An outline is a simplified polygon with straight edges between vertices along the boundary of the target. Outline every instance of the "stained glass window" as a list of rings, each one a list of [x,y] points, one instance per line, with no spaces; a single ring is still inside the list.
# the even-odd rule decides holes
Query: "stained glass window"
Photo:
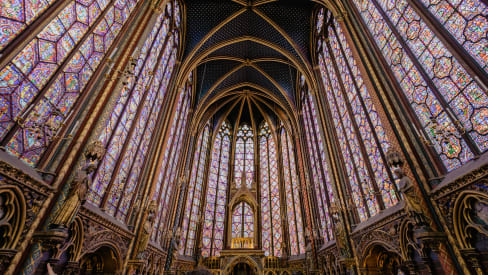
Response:
[[[452,1],[442,0],[438,1],[428,0],[416,0],[423,4],[440,23],[437,27],[443,26],[457,41],[476,61],[487,73],[488,71],[488,8],[486,2],[483,3],[483,0],[474,0]]]
[[[200,216],[200,207],[202,198],[205,167],[208,147],[209,139],[209,127],[207,124],[198,141],[193,160],[193,165],[187,193],[186,204],[183,215],[182,235],[180,241],[180,254],[184,255],[193,256],[193,252],[195,244],[196,231]]]
[[[280,189],[278,179],[278,169],[277,152],[275,138],[266,122],[260,126],[259,133],[259,156],[260,174],[261,196],[261,217],[262,221],[261,225],[262,233],[262,246],[266,256],[273,256],[280,257],[282,254],[282,243],[283,237],[282,233],[280,199]]]
[[[94,204],[105,209],[107,213],[122,221],[126,219],[135,193],[138,187],[137,183],[147,154],[152,135],[166,92],[176,59],[177,38],[178,34],[175,30],[171,31],[170,26],[171,15],[163,13],[157,20],[142,49],[135,70],[136,77],[128,79],[128,83],[124,86],[112,112],[106,123],[105,127],[98,140],[107,146],[107,152],[98,169],[89,192],[88,200]],[[189,104],[189,95],[191,91],[191,85],[187,85],[182,91],[177,106],[179,115],[175,116],[172,126],[174,138],[181,139],[186,123]],[[172,164],[178,160],[180,148],[177,146],[172,147],[173,160]],[[175,173],[172,169],[165,179],[171,181]]]
[[[300,187],[297,174],[293,143],[285,129],[282,126],[281,135],[282,154],[283,168],[284,182],[287,206],[286,205],[290,247],[290,255],[297,255],[305,253],[304,226],[302,218],[302,214],[300,196]]]
[[[312,172],[312,181],[316,198],[316,202],[319,219],[319,222],[321,234],[325,242],[332,240],[334,236],[332,232],[333,228],[331,214],[329,210],[331,205],[335,203],[331,181],[328,172],[328,167],[325,154],[324,145],[319,126],[314,103],[309,92],[306,88],[304,81],[302,81],[302,109],[307,145],[308,151],[310,155],[310,164]]]
[[[411,2],[404,0],[387,1],[381,0],[354,0],[353,2],[387,63],[390,67],[404,95],[418,119],[420,125],[419,136],[429,140],[448,171],[455,169],[488,149],[488,96],[477,81],[479,77],[470,72],[466,66],[472,57],[484,71],[486,79],[487,49],[486,35],[487,29],[486,15],[488,10],[486,4],[479,1],[437,1],[419,0],[420,5],[425,5],[430,13],[439,21],[439,28],[435,27],[446,35],[454,38],[468,54],[470,58],[456,57],[436,34],[425,20],[425,13],[419,14]],[[444,27],[448,32],[443,32]]]
[[[134,0],[112,1],[101,0],[91,1],[76,0],[70,2],[30,41],[0,71],[0,136],[8,151],[16,155],[28,164],[35,166],[51,143],[58,138],[58,133],[84,91],[86,86],[103,60],[112,49],[112,44],[117,38],[121,30],[126,24],[138,1]],[[45,1],[18,1],[2,2],[0,18],[2,26],[2,47],[17,33],[24,28],[52,2]],[[7,28],[6,23],[10,24]]]
[[[55,0],[19,0],[15,1],[2,1],[0,7],[0,22],[1,26],[0,45],[0,50],[4,49],[7,44],[12,40],[36,19],[39,15],[53,4]],[[92,5],[98,6],[98,2]],[[82,7],[87,9],[89,5]]]
[[[223,247],[224,229],[225,210],[227,195],[227,178],[229,171],[231,137],[232,139],[230,126],[225,120],[216,135],[211,153],[211,157],[208,178],[208,183],[206,195],[206,202],[204,216],[204,221],[202,233],[202,254],[204,257],[215,256],[219,256],[220,251]]]
[[[252,209],[250,205],[246,202],[240,202],[234,207],[232,217],[232,239],[237,238],[254,238],[254,214]]]
[[[235,147],[234,179],[237,188],[240,188],[242,180],[242,176],[245,171],[245,181],[247,188],[251,188],[253,183],[254,175],[254,134],[252,129],[249,125],[244,123],[238,129],[236,142]]]
[[[394,205],[397,201],[394,187],[391,183],[395,180],[385,164],[385,153],[390,146],[377,111],[357,65],[352,52],[339,24],[335,20],[326,27],[328,40],[322,43],[322,51],[319,55],[319,65],[326,93],[327,100],[333,119],[351,187],[351,193],[361,221],[377,214],[380,209]]]
[[[186,84],[186,88],[181,89],[176,107],[174,116],[169,129],[169,136],[166,142],[165,148],[161,163],[154,197],[157,201],[158,209],[154,225],[154,229],[152,233],[152,238],[159,244],[164,236],[164,232],[169,229],[170,223],[166,221],[170,205],[172,196],[177,179],[176,180],[177,166],[182,153],[185,129],[187,128],[189,110],[192,87],[190,84],[192,75],[190,74],[189,79]]]

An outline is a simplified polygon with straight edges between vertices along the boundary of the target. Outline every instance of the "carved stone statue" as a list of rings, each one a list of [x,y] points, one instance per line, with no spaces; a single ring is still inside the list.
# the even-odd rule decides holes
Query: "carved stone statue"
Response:
[[[155,219],[156,216],[157,204],[155,200],[152,200],[147,210],[147,215],[145,218],[142,229],[140,234],[136,251],[137,258],[142,258],[144,253],[143,253],[146,249],[148,245],[150,236],[153,228],[153,223]]]
[[[80,207],[86,199],[86,195],[91,182],[91,175],[96,169],[99,161],[103,156],[103,145],[97,141],[88,146],[85,155],[86,160],[84,165],[81,169],[77,170],[74,178],[71,183],[71,186],[66,199],[56,213],[51,222],[51,227],[58,228],[68,228],[71,223],[78,212]]]
[[[422,205],[420,200],[415,193],[413,185],[410,179],[403,170],[403,166],[404,162],[399,152],[392,150],[387,151],[387,161],[391,168],[393,173],[400,179],[398,184],[399,190],[403,195],[406,205],[410,215],[419,226],[427,225],[427,219]]]
[[[136,222],[137,217],[140,211],[141,199],[141,195],[137,196],[136,202],[133,204],[133,208],[132,212],[130,216],[129,222],[128,224],[130,228],[133,228]]]
[[[348,258],[351,256],[349,252],[345,227],[343,223],[341,218],[338,213],[332,215],[332,216],[334,220],[336,240],[341,256]]]

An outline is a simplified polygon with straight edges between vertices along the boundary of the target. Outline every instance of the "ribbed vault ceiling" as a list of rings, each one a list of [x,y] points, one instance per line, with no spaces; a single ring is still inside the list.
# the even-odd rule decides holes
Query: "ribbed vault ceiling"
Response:
[[[313,12],[316,4],[312,1],[302,0],[264,0],[260,1],[234,0],[185,0],[186,22],[186,33],[183,59],[187,66],[193,66],[197,81],[196,92],[197,104],[207,109],[224,108],[214,114],[223,114],[232,107],[232,102],[214,105],[224,99],[223,93],[233,94],[237,91],[249,90],[256,94],[256,98],[273,98],[265,100],[289,110],[294,109],[297,80],[301,71],[311,67],[310,40]],[[272,112],[273,108],[263,107],[262,112]],[[256,106],[264,103],[251,103]]]

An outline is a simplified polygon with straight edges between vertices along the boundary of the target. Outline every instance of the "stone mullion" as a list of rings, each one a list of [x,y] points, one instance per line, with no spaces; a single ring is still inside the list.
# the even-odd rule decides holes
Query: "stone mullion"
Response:
[[[207,150],[205,158],[204,169],[203,173],[202,192],[201,203],[199,211],[200,214],[199,219],[197,226],[197,231],[195,237],[195,249],[199,253],[201,253],[200,249],[203,238],[203,230],[204,226],[203,225],[205,221],[205,208],[207,196],[208,189],[209,171],[211,162],[211,158],[212,146],[211,142],[213,134],[209,126],[209,133],[206,141],[207,143]],[[197,255],[200,257],[202,255]]]
[[[326,67],[327,75],[329,78],[329,82],[331,82],[330,78],[330,74],[335,73],[337,79],[340,86],[341,91],[336,91],[341,93],[344,99],[344,103],[346,106],[346,111],[350,118],[353,118],[350,121],[355,132],[355,136],[357,140],[359,148],[366,166],[370,179],[372,185],[376,193],[378,193],[376,182],[374,178],[374,173],[370,165],[367,152],[365,150],[362,138],[359,135],[359,128],[355,120],[346,95],[345,94],[345,87],[339,72],[337,64],[335,60],[332,49],[328,40],[326,44],[331,57],[333,67],[335,72],[328,72]],[[346,137],[346,142],[352,162],[355,168],[358,186],[359,190],[360,190],[363,201],[368,212],[368,218],[373,216],[369,207],[367,203],[366,196],[365,192],[363,189],[363,183],[362,179],[359,174],[359,166],[358,168],[355,159],[354,161],[353,151],[345,130],[343,117],[340,118],[344,136]],[[380,209],[384,209],[384,205],[382,199],[379,199],[377,195],[374,195]],[[338,113],[340,115],[339,105],[336,98],[335,94],[333,99]],[[325,61],[323,54],[322,57]],[[366,181],[365,184],[369,184]]]
[[[337,31],[334,25],[332,25],[332,28],[335,33],[337,38],[337,42],[340,48],[344,61],[351,76],[351,79],[356,90],[356,95],[355,95],[358,99],[365,113],[364,114],[371,129],[371,132],[376,143],[382,160],[386,171],[390,179],[393,188],[397,197],[399,197],[399,193],[396,187],[393,175],[390,170],[386,165],[388,163],[386,159],[385,153],[382,148],[373,124],[370,117],[367,113],[367,108],[363,98],[360,93],[360,90],[355,77],[353,77],[351,66],[349,62],[345,57],[345,53],[344,48],[342,44],[339,39]],[[376,180],[374,183],[375,189],[378,189],[379,194],[375,195],[380,197],[382,202],[382,196],[377,183]],[[351,110],[352,114],[352,108],[348,99],[346,104],[347,104]],[[347,97],[344,89],[343,95],[346,100]],[[370,160],[367,158],[370,165]]]
[[[442,107],[445,113],[453,123],[456,121],[460,121],[454,113],[446,110],[451,110],[448,104],[435,85],[432,80],[419,61],[415,56],[412,51],[399,32],[386,13],[379,4],[375,0],[371,0],[371,1],[381,15],[388,26],[392,33],[389,35],[394,35],[405,52],[409,57],[415,67],[419,72],[428,87],[432,92],[435,96],[439,103]],[[466,143],[467,146],[471,151],[474,155],[480,155],[480,152],[476,144],[472,139],[467,133],[458,133]],[[425,131],[424,126],[420,130]]]
[[[418,14],[429,28],[442,42],[454,57],[459,60],[461,64],[473,77],[479,77],[479,81],[483,83],[483,85],[488,86],[488,74],[471,55],[466,50],[446,29],[424,4],[417,0],[405,0]],[[480,0],[481,2],[485,2],[484,4],[488,6],[488,0]],[[484,93],[488,93],[486,89]]]

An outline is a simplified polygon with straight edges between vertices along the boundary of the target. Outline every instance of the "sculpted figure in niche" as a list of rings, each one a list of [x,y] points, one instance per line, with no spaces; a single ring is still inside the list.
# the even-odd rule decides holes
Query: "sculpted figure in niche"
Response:
[[[142,258],[144,257],[143,253],[146,249],[148,245],[153,226],[153,223],[155,219],[157,206],[155,200],[153,200],[149,205],[147,212],[147,215],[142,228],[139,239],[137,249],[137,258]]]
[[[104,149],[102,144],[98,142],[94,142],[88,146],[85,155],[85,164],[81,169],[77,170],[66,199],[56,213],[51,222],[51,228],[68,228],[71,223],[78,212],[80,207],[86,199],[86,195],[91,182],[91,178],[92,174],[96,169],[99,161],[103,156]]]
[[[398,187],[400,192],[402,193],[410,215],[414,220],[417,225],[422,226],[427,226],[427,219],[424,213],[423,207],[420,200],[415,193],[414,187],[409,177],[408,177],[403,169],[404,162],[399,152],[390,149],[387,153],[387,159],[388,163],[392,169],[392,171],[399,179]]]

